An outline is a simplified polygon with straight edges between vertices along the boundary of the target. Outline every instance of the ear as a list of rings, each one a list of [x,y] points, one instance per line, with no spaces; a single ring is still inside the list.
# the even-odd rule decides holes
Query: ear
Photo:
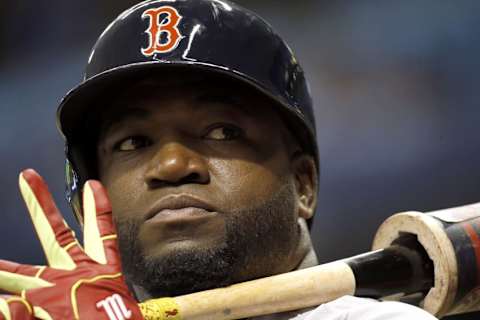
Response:
[[[297,153],[293,158],[291,163],[295,179],[296,193],[296,199],[299,210],[298,211],[298,215],[306,220],[311,218],[314,214],[317,201],[318,179],[316,164],[312,156],[304,153]]]

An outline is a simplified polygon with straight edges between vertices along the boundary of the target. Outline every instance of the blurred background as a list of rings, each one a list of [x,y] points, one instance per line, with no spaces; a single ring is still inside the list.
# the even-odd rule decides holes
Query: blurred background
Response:
[[[480,136],[480,91],[477,87],[480,82],[480,2],[476,0],[328,1],[258,1],[238,1],[267,19],[293,48],[306,71],[315,100],[321,161],[321,187],[318,210],[313,230],[313,238],[322,263],[369,250],[375,232],[382,221],[391,214],[407,210],[427,211],[480,201]],[[0,0],[0,185],[0,200],[2,216],[0,224],[0,258],[29,263],[43,264],[43,255],[27,216],[17,188],[18,171],[33,166],[46,178],[60,207],[71,224],[75,224],[64,199],[64,162],[63,143],[55,127],[55,110],[63,95],[80,81],[90,50],[99,34],[117,15],[137,1],[131,0],[86,0],[12,1]],[[452,319],[475,319],[477,314]]]

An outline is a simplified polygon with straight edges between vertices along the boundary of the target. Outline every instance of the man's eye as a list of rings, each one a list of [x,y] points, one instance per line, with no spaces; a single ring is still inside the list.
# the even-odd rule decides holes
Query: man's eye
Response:
[[[115,145],[114,149],[118,151],[132,151],[149,146],[151,142],[148,138],[140,136],[136,136],[132,137],[129,137],[124,139],[120,141]]]
[[[220,125],[216,125],[208,129],[206,134],[203,137],[207,139],[214,140],[233,140],[238,138],[243,134],[243,130],[235,126],[231,125],[222,124]]]

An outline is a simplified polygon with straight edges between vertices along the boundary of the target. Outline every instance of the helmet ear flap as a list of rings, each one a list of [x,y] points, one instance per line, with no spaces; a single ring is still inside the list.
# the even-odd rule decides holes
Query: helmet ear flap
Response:
[[[78,176],[71,162],[67,157],[65,164],[65,171],[66,189],[65,193],[67,202],[69,203],[74,213],[76,219],[79,224],[83,225],[82,207],[81,200],[81,191],[79,187],[80,183]]]
[[[65,165],[66,199],[70,206],[78,223],[82,226],[83,224],[83,205],[82,200],[83,186],[88,179],[97,179],[96,158],[96,132],[87,126],[83,126],[83,130],[79,130],[84,134],[81,136],[72,136],[70,140],[67,140],[65,150],[66,160]],[[87,124],[91,123],[90,119],[83,121]]]

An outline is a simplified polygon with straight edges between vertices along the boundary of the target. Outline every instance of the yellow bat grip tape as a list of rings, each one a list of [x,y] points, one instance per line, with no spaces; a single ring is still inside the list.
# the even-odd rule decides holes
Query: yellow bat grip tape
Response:
[[[140,303],[139,306],[142,314],[145,320],[182,320],[179,307],[174,298],[161,298],[157,299],[149,300],[143,303]]]

